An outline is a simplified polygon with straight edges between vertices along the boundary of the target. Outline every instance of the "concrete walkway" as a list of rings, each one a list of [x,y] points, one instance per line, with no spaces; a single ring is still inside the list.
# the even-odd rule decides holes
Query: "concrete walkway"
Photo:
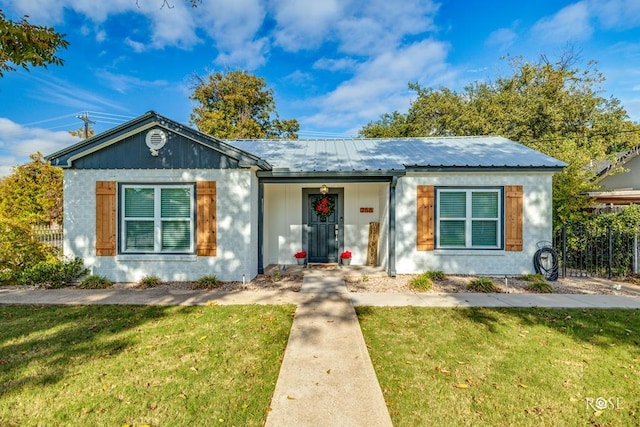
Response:
[[[266,427],[311,426],[339,426],[343,427],[358,426],[393,426],[352,304],[341,272],[320,272],[306,273],[300,293],[309,297],[306,301],[298,305],[266,423]]]

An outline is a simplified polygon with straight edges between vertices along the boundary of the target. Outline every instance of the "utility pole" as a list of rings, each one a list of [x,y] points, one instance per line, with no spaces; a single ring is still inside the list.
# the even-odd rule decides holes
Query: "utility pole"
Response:
[[[88,112],[86,112],[82,115],[75,116],[79,119],[84,122],[84,139],[87,139],[88,137],[89,128],[89,124],[93,124],[96,122],[89,119]]]

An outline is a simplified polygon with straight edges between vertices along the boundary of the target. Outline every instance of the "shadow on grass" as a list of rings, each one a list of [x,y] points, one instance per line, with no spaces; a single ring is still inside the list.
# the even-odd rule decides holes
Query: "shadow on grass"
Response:
[[[625,345],[640,348],[640,310],[628,309],[569,309],[547,308],[483,308],[479,307],[465,308],[427,308],[407,307],[402,310],[409,310],[419,317],[422,310],[455,313],[458,317],[470,320],[482,326],[490,333],[497,333],[506,316],[525,327],[542,326],[556,331],[577,341],[600,346]],[[381,308],[357,307],[356,312],[361,319],[375,314]],[[397,310],[397,308],[383,308],[383,310]]]
[[[510,317],[526,327],[541,326],[554,330],[576,341],[604,347],[612,345],[627,345],[638,348],[640,344],[639,336],[640,328],[640,310],[626,309],[569,309],[535,308],[489,309],[475,308],[469,309],[465,317],[490,327],[495,327],[495,316],[493,321],[491,313],[499,313]]]
[[[119,333],[159,319],[165,316],[170,307],[148,306],[57,306],[0,306],[0,398],[9,394],[22,391],[25,387],[52,384],[59,382],[73,369],[78,369],[78,364],[99,357],[110,357],[136,344],[130,339],[123,338]]]

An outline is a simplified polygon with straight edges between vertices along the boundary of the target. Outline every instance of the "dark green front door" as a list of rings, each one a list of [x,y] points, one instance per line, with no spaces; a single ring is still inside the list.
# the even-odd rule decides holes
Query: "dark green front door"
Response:
[[[308,194],[307,201],[307,223],[308,261],[312,263],[333,263],[338,261],[338,253],[340,232],[339,201],[338,194],[329,193],[325,195],[319,194]]]

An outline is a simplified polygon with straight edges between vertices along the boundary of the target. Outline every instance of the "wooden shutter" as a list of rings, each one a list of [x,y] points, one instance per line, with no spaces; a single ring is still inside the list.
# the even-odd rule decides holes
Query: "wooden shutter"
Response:
[[[435,193],[434,186],[419,185],[417,188],[417,251],[429,251],[434,250],[435,207]]]
[[[506,209],[505,216],[506,220],[505,243],[505,247],[506,251],[522,251],[523,247],[523,187],[519,185],[505,186],[506,200]]]
[[[96,256],[116,256],[116,182],[106,181],[96,181]]]
[[[197,182],[196,190],[197,194],[196,210],[197,228],[197,256],[216,256],[216,181],[210,182]]]

